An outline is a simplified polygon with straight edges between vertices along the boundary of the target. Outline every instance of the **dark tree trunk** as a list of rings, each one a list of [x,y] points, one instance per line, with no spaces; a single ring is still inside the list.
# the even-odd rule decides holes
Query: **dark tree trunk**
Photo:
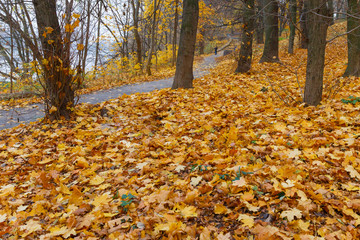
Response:
[[[343,76],[353,76],[360,77],[360,20],[360,4],[359,0],[348,0],[348,10],[347,25],[348,37],[347,35],[348,41],[348,65],[346,70]]]
[[[39,34],[41,38],[41,42],[43,51],[43,68],[45,83],[46,116],[50,119],[59,119],[62,117],[68,118],[70,116],[71,112],[70,108],[74,106],[74,91],[72,87],[72,77],[69,72],[70,68],[70,56],[67,48],[65,47],[71,39],[65,39],[65,45],[63,42],[56,10],[56,0],[33,0],[34,9],[35,11]]]
[[[95,62],[94,67],[96,71],[97,69],[97,67],[99,58],[100,42],[101,24],[102,7],[103,3],[104,2],[100,1],[98,9],[98,13],[97,15],[98,19],[97,26],[97,37],[95,55]]]
[[[307,49],[309,40],[308,38],[307,19],[307,13],[308,9],[307,4],[308,6],[307,0],[300,0],[299,4],[300,14],[300,46],[298,46],[302,49]]]
[[[238,64],[237,68],[235,72],[239,73],[243,73],[247,72],[251,69],[252,53],[253,34],[255,26],[255,21],[254,0],[244,0],[242,15],[243,13],[243,24],[241,44],[240,52],[239,57]]]
[[[256,43],[259,44],[264,44],[264,17],[263,4],[263,0],[256,0],[256,12],[257,16],[256,25]]]
[[[306,78],[305,88],[304,95],[304,102],[309,105],[315,106],[320,103],[322,98],[323,82],[323,76],[325,56],[326,41],[327,29],[330,22],[329,19],[329,9],[327,5],[327,0],[311,0],[309,2],[308,25],[309,40],[307,61]]]
[[[279,10],[278,3],[276,0],[266,0],[264,1],[265,5],[265,43],[264,47],[263,54],[260,60],[260,63],[265,62],[279,62],[278,49],[279,51],[279,40],[278,36],[279,31],[278,10]]]
[[[294,42],[296,30],[296,22],[297,14],[296,16],[297,10],[297,0],[290,0],[290,7],[289,5],[290,15],[289,23],[290,31],[289,39],[288,52],[291,54],[293,54],[294,48]]]
[[[134,29],[133,29],[136,45],[137,63],[137,65],[138,63],[141,69],[142,67],[142,47],[140,35],[138,29],[139,16],[140,6],[140,0],[137,0],[135,4],[135,0],[131,0],[131,4],[133,13],[133,23]]]
[[[281,37],[282,33],[286,26],[288,20],[286,15],[287,11],[286,4],[287,3],[281,2],[278,3],[279,7],[279,37]]]
[[[178,14],[179,16],[178,10],[179,0],[175,0],[175,5],[174,28],[173,42],[172,49],[173,53],[172,62],[172,66],[174,66],[175,65],[176,57],[177,38],[178,24]]]
[[[329,24],[332,25],[335,23],[334,16],[334,2],[333,0],[329,0],[328,3],[329,11],[330,21],[329,19]]]
[[[172,87],[173,89],[180,88],[192,88],[193,84],[193,65],[195,49],[196,38],[198,21],[199,15],[199,0],[183,0],[183,14],[178,53],[176,67],[176,71]]]
[[[145,68],[146,72],[148,75],[152,75],[151,70],[152,60],[152,56],[155,49],[156,41],[155,37],[156,33],[157,17],[157,11],[158,9],[157,0],[154,0],[153,6],[154,5],[153,19],[151,29],[151,36],[150,47]]]

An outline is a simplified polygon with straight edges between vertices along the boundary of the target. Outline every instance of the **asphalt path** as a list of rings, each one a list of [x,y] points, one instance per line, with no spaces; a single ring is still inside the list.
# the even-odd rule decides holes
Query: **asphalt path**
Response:
[[[173,77],[170,78],[137,84],[125,85],[107,90],[103,90],[87,94],[81,95],[78,103],[86,103],[95,104],[103,102],[108,100],[117,98],[122,95],[126,94],[128,95],[136,93],[150,92],[157,89],[170,88],[172,85]],[[9,110],[0,110],[0,130],[5,129],[12,128],[24,122],[24,124],[38,120],[44,117],[44,108],[43,104],[34,104],[24,107],[16,107]],[[199,78],[209,73],[209,69],[213,68],[216,64],[215,58],[223,54],[218,53],[218,55],[213,55],[205,57],[202,62],[195,66],[194,73],[194,78]]]

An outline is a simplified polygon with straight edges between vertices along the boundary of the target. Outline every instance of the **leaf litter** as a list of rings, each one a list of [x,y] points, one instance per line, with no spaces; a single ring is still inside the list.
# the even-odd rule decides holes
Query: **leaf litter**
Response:
[[[175,91],[168,89],[122,97],[96,105],[79,105],[72,120],[41,124],[35,123],[1,131],[0,140],[0,238],[8,239],[202,239],[358,239],[360,220],[359,148],[360,144],[360,104],[346,104],[340,100],[359,93],[359,78],[336,78],[343,82],[337,96],[323,99],[322,105],[315,108],[289,101],[287,106],[270,87],[268,79],[288,90],[296,98],[296,79],[289,69],[295,68],[302,51],[298,50],[294,56],[281,55],[283,64],[254,64],[252,73],[241,75],[229,74],[235,61],[225,58],[211,74],[195,81],[195,89]],[[330,50],[327,67],[336,75],[339,71],[335,68],[343,58],[331,57],[335,50]],[[304,85],[303,73],[300,66],[299,82]],[[330,86],[334,78],[325,78],[325,86]],[[102,109],[106,109],[107,117],[102,116]]]

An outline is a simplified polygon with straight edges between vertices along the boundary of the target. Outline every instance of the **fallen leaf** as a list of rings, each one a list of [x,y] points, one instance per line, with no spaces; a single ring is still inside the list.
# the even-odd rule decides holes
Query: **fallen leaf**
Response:
[[[293,221],[295,217],[300,218],[302,217],[302,211],[299,210],[295,208],[294,208],[290,210],[283,211],[280,216],[282,218],[287,218],[289,222]]]

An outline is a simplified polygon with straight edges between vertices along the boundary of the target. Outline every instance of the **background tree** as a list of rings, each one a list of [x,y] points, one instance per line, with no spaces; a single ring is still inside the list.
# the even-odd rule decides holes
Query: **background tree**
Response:
[[[279,7],[278,6],[278,2],[275,0],[264,0],[264,4],[265,28],[265,43],[262,58],[261,56],[260,62],[278,62],[279,60],[279,30],[278,11]]]
[[[307,18],[308,5],[307,0],[299,0],[300,21],[300,38],[299,45],[300,43],[300,48],[305,49],[307,49],[308,45],[308,41],[309,41],[308,37]]]
[[[243,3],[242,7],[243,11],[242,10],[243,20],[243,25],[241,37],[241,45],[238,62],[237,68],[235,72],[239,73],[243,73],[247,72],[251,69],[252,53],[252,48],[253,38],[255,27],[255,17],[254,0],[244,0]]]
[[[347,25],[347,29],[348,35],[347,33],[348,53],[348,63],[347,68],[343,76],[355,76],[360,77],[360,4],[359,0],[348,0],[348,8]]]
[[[153,3],[153,13],[151,29],[151,36],[150,47],[148,53],[146,65],[146,73],[149,75],[151,75],[151,62],[154,50],[156,44],[156,40],[155,35],[156,37],[157,18],[157,13],[161,0],[157,1],[158,0],[154,0]]]
[[[255,34],[256,38],[256,43],[259,44],[263,44],[264,42],[264,16],[263,5],[264,0],[257,0],[255,1],[256,7],[256,17],[257,15],[256,22],[256,30]]]
[[[306,78],[304,94],[304,102],[310,105],[315,106],[319,104],[322,98],[324,65],[326,43],[327,29],[330,22],[330,11],[327,0],[313,0],[309,2],[309,12],[307,16],[307,20],[308,32],[309,39],[307,59]]]
[[[176,70],[174,80],[172,87],[173,89],[182,88],[193,88],[193,63],[194,59],[197,29],[199,14],[199,0],[183,0],[183,13],[181,29],[179,47],[176,66]]]
[[[175,10],[174,17],[174,27],[173,32],[172,49],[172,63],[171,61],[172,66],[174,66],[176,61],[177,39],[178,41],[177,35],[178,31],[179,17],[179,0],[174,0],[174,6]]]
[[[289,3],[289,24],[290,32],[289,39],[288,52],[291,54],[293,54],[294,48],[294,43],[296,30],[297,16],[297,0],[290,0]]]
[[[133,23],[133,31],[135,39],[136,45],[137,65],[138,63],[141,69],[142,63],[142,51],[141,38],[139,32],[139,21],[140,5],[141,1],[139,0],[130,0],[131,5],[132,9]]]

